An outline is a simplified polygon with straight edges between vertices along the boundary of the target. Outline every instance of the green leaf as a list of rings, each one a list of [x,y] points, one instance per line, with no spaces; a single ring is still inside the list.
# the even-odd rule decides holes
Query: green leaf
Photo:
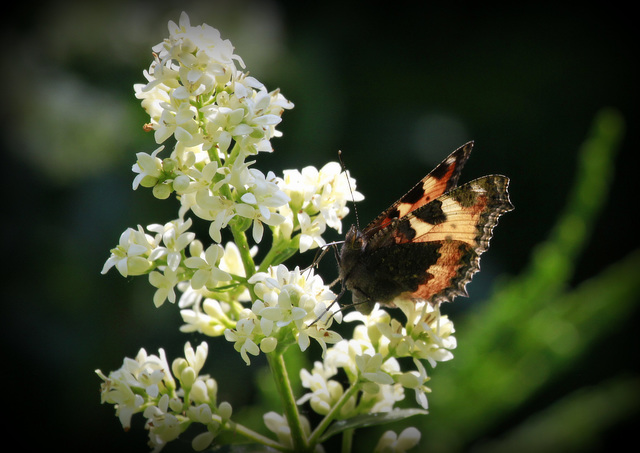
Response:
[[[320,439],[321,443],[335,435],[346,430],[379,425],[399,421],[415,415],[427,415],[428,411],[420,409],[398,409],[390,412],[367,414],[361,415],[345,420],[338,421],[331,425]]]

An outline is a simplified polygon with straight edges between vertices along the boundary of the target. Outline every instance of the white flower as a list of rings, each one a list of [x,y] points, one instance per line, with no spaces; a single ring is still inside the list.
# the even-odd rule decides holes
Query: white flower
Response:
[[[371,356],[367,354],[357,355],[355,358],[356,364],[363,378],[373,383],[380,384],[393,384],[394,382],[392,377],[381,369],[383,359],[381,355],[378,353]],[[378,389],[378,386],[370,386],[365,387],[365,391],[369,389]]]
[[[445,316],[441,316],[439,309],[435,308],[426,301],[410,301],[396,300],[396,304],[403,312],[407,318],[406,326],[403,339],[404,344],[400,348],[406,354],[416,358],[428,360],[432,367],[436,366],[437,362],[450,360],[454,357],[450,350],[457,348],[456,338],[452,335],[455,330],[452,322]]]
[[[188,66],[190,62],[195,60],[188,54],[196,49],[206,54],[209,60],[217,62],[220,64],[231,65],[234,59],[239,62],[244,66],[239,56],[233,54],[234,48],[229,40],[222,40],[219,31],[206,24],[199,26],[191,26],[188,15],[182,11],[178,24],[170,20],[168,26],[170,37],[168,41],[160,44],[153,49],[159,53],[159,59],[167,58],[172,51],[179,60],[181,56],[180,52],[185,52],[182,57],[187,59],[185,62]]]
[[[301,272],[297,267],[291,272],[283,265],[269,268],[269,272],[258,272],[249,279],[249,283],[254,285],[254,291],[258,298],[252,305],[251,309],[245,309],[240,314],[240,319],[237,323],[235,329],[227,329],[224,334],[227,340],[233,342],[236,350],[240,352],[245,362],[249,363],[248,353],[255,355],[261,350],[266,353],[273,351],[277,345],[278,338],[295,338],[301,350],[307,350],[312,337],[326,350],[326,343],[335,343],[341,339],[340,335],[327,329],[332,320],[326,313],[327,302],[336,296],[324,285],[320,277],[314,276],[312,271]],[[318,316],[317,311],[321,307],[323,311],[322,316]],[[340,320],[339,312],[335,317]],[[317,320],[312,326],[307,326]]]
[[[106,376],[99,370],[95,371],[104,381],[101,387],[101,395],[102,401],[116,405],[116,413],[125,429],[129,428],[132,414],[142,411],[146,400],[138,391],[134,392],[133,389],[143,389],[147,398],[155,398],[167,387],[175,388],[175,384],[167,362],[164,350],[159,349],[159,356],[150,355],[142,348],[134,359],[125,358],[122,367]]]
[[[199,434],[194,437],[192,441],[192,448],[196,451],[202,451],[209,447],[209,446],[213,441],[215,437],[215,434],[209,431],[204,432]]]
[[[342,385],[338,381],[329,379],[337,374],[337,368],[328,368],[324,366],[322,362],[315,361],[313,369],[311,373],[304,369],[299,372],[303,387],[308,388],[312,391],[304,395],[296,403],[300,405],[309,400],[311,407],[317,414],[326,415],[340,398],[344,392]],[[342,410],[340,415],[344,415],[344,410]]]
[[[321,235],[326,231],[326,223],[324,217],[320,216],[316,216],[312,219],[306,212],[300,212],[298,215],[298,220],[301,230],[299,244],[300,242],[300,251],[304,252],[310,249],[324,246],[326,242]]]
[[[291,430],[285,417],[272,411],[264,414],[263,419],[265,425],[271,432],[275,433],[280,443],[292,450],[294,446],[291,434]],[[309,421],[306,417],[300,415],[300,423],[304,435],[309,436],[311,432]]]
[[[327,349],[327,343],[331,344],[336,343],[342,340],[342,338],[337,332],[329,330],[327,327],[319,323],[323,321],[324,315],[316,323],[311,326],[297,332],[297,341],[302,351],[306,350],[310,342],[311,337],[319,343],[323,350],[323,357],[326,353]],[[325,309],[325,311],[322,312],[327,314],[326,317],[336,313],[327,313]]]
[[[278,91],[268,92],[262,83],[238,70],[236,63],[245,68],[240,56],[235,55],[233,46],[230,41],[221,39],[219,31],[207,25],[191,26],[188,16],[183,12],[178,23],[169,22],[169,37],[152,48],[156,55],[148,70],[144,73],[147,83],[134,85],[137,98],[142,99],[142,105],[150,116],[156,142],[161,143],[173,135],[180,145],[201,145],[206,149],[216,148],[226,153],[233,138],[240,146],[241,159],[261,151],[271,151],[269,138],[281,135],[274,128],[281,120],[282,111],[294,107]]]
[[[138,99],[142,99],[141,105],[146,112],[150,117],[152,126],[155,130],[158,126],[158,122],[163,110],[163,105],[171,102],[170,95],[171,87],[163,83],[154,76],[153,77],[146,69],[143,73],[148,82],[153,82],[148,84],[134,84],[135,95]],[[150,70],[153,72],[153,67],[158,63],[154,62]]]
[[[234,242],[228,242],[224,247],[224,253],[220,261],[219,268],[227,273],[243,277],[247,276],[244,266],[238,247]],[[238,296],[236,300],[245,301],[249,301],[250,298],[246,289],[243,294]],[[250,249],[249,253],[253,258],[257,253],[259,249],[255,246]]]
[[[377,393],[363,393],[361,401],[366,407],[371,407],[369,412],[374,413],[385,412],[389,412],[393,410],[397,402],[404,400],[405,396],[403,385],[397,383],[390,385],[378,385],[379,389]]]
[[[414,447],[419,443],[421,436],[420,431],[414,427],[408,427],[401,432],[399,436],[394,431],[386,431],[380,439],[373,453],[404,453],[408,450]]]
[[[295,291],[292,295],[290,292],[291,288],[283,288],[278,295],[278,300],[276,305],[272,307],[268,306],[262,309],[260,313],[260,316],[274,322],[277,327],[283,327],[288,325],[293,322],[294,323],[298,322],[306,316],[306,311],[302,308],[294,305],[297,301],[299,295]]]
[[[184,350],[185,354],[185,358],[191,368],[193,368],[197,375],[202,368],[207,358],[208,352],[208,344],[204,341],[196,348],[195,352],[188,341],[186,344]]]
[[[304,167],[302,171],[294,170],[284,170],[282,179],[277,181],[283,191],[292,200],[286,205],[278,208],[278,212],[286,219],[281,230],[286,236],[290,236],[294,231],[300,230],[300,248],[302,252],[326,244],[322,236],[327,226],[341,232],[342,226],[341,220],[348,214],[349,210],[346,205],[350,201],[359,201],[364,198],[359,192],[355,191],[356,183],[354,179],[349,177],[348,173],[343,173],[339,164],[331,161],[319,170],[312,166]]]
[[[168,394],[164,394],[160,399],[157,406],[150,406],[145,409],[144,415],[147,420],[145,428],[149,430],[149,445],[155,448],[152,452],[158,452],[169,442],[176,439],[182,432],[185,427],[181,424],[181,420],[175,415],[169,412],[170,399]]]
[[[317,210],[321,212],[328,226],[335,229],[340,233],[342,225],[341,220],[348,214],[349,210],[346,206],[349,201],[360,201],[364,199],[363,195],[356,191],[356,184],[355,179],[351,178],[348,171],[342,172],[340,166],[335,162],[331,162],[322,167],[318,174],[318,179],[319,189],[315,196],[311,198],[311,203]]]
[[[325,343],[335,343],[341,339],[338,333],[328,330],[333,318],[341,322],[341,317],[335,305],[333,315],[325,309],[337,297],[324,284],[321,278],[313,273],[312,269],[302,272],[298,267],[290,271],[282,264],[275,267],[270,267],[268,272],[260,272],[255,274],[249,279],[249,283],[255,284],[254,290],[262,305],[258,305],[259,311],[256,315],[274,323],[278,329],[289,327],[293,330],[299,346],[304,351],[309,345],[309,338],[315,338],[325,349]],[[312,326],[307,326],[317,320]]]
[[[193,276],[191,280],[191,287],[196,290],[204,287],[213,288],[221,281],[227,281],[231,280],[231,276],[226,272],[219,269],[218,265],[224,252],[223,247],[218,244],[211,244],[204,253],[202,257],[192,257],[186,258],[184,262],[187,267],[198,269]]]
[[[256,242],[260,242],[262,238],[263,230],[262,222],[275,227],[284,221],[284,217],[272,210],[285,204],[289,201],[289,197],[279,189],[273,172],[268,172],[267,176],[258,170],[254,169],[249,169],[251,180],[247,187],[248,191],[242,195],[241,199],[243,203],[236,204],[236,211],[240,216],[253,219],[253,237]]]
[[[245,285],[238,285],[236,289],[225,288],[223,292],[216,293],[220,300],[213,299],[211,291],[215,291],[217,287],[194,289],[189,282],[182,282],[178,287],[182,292],[178,305],[181,309],[181,315],[185,324],[179,328],[184,332],[200,332],[209,336],[218,336],[223,335],[225,330],[235,325],[235,321],[228,316],[232,306],[238,302],[251,300],[249,292]],[[244,266],[242,262],[238,248],[232,241],[225,245],[224,252],[217,266],[219,271],[243,277],[245,276]],[[191,247],[192,254],[203,255],[200,244],[199,248]],[[258,251],[255,246],[249,253],[253,256]],[[224,285],[229,282],[220,282]]]
[[[250,360],[247,354],[251,354],[255,356],[259,354],[260,350],[254,341],[252,335],[255,325],[254,319],[241,319],[236,323],[236,330],[226,329],[224,333],[226,339],[229,341],[234,343],[234,347],[236,351],[240,352],[241,356],[247,365],[250,365]]]
[[[153,187],[162,175],[162,161],[156,155],[163,150],[165,146],[161,146],[151,153],[151,155],[141,152],[136,154],[137,158],[137,162],[132,167],[133,172],[138,173],[133,182],[133,189],[136,190],[140,184],[144,187]]]
[[[142,410],[142,407],[145,401],[142,396],[133,392],[131,386],[136,384],[128,382],[129,376],[122,372],[113,372],[108,376],[104,375],[99,369],[95,371],[104,382],[101,387],[101,397],[102,403],[106,402],[115,405],[116,409],[116,414],[125,430],[130,428],[132,415]]]
[[[130,227],[122,233],[120,237],[118,246],[111,250],[111,255],[105,264],[101,272],[104,275],[111,267],[115,266],[122,276],[126,277],[130,275],[141,275],[152,269],[153,263],[149,258],[158,244],[154,238],[144,232],[140,225],[137,230]]]
[[[355,381],[358,375],[358,368],[355,361],[355,357],[364,353],[364,351],[370,351],[372,354],[375,353],[371,345],[367,344],[355,339],[345,340],[340,341],[327,350],[324,358],[325,366],[332,368],[343,368],[352,381]]]
[[[182,259],[182,252],[195,238],[195,233],[186,231],[191,227],[192,222],[189,218],[186,222],[181,219],[177,219],[164,225],[154,224],[147,226],[147,230],[157,233],[161,237],[165,247],[157,247],[149,258],[154,261],[166,255],[167,264],[170,269],[176,271],[181,263]]]
[[[218,336],[223,335],[228,326],[231,322],[222,309],[219,301],[206,298],[202,304],[195,305],[193,309],[183,309],[180,313],[185,324],[179,328],[183,332],[188,333],[197,331],[208,336]]]
[[[175,303],[176,296],[174,287],[179,283],[177,272],[166,266],[163,273],[156,271],[149,272],[149,281],[151,285],[157,288],[156,292],[154,294],[153,301],[156,307],[163,305],[164,301],[168,299],[171,303]]]
[[[214,192],[207,188],[203,188],[194,192],[187,193],[181,196],[181,204],[180,215],[182,216],[189,210],[202,219],[210,221],[209,233],[212,239],[219,244],[222,241],[221,230],[226,227],[231,220],[236,216],[235,207],[236,203],[219,194]]]

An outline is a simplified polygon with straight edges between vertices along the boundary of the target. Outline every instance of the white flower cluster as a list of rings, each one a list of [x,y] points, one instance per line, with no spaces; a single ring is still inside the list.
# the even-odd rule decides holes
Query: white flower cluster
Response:
[[[251,356],[267,354],[285,410],[285,417],[269,411],[264,417],[265,426],[278,437],[277,442],[230,420],[231,405],[217,402],[217,381],[200,373],[207,355],[206,342],[194,350],[187,342],[184,358],[173,361],[171,368],[162,349],[156,357],[141,350],[135,359],[126,358],[121,368],[106,375],[96,370],[102,381],[102,401],[113,404],[124,428],[128,430],[133,413],[143,413],[151,445],[158,452],[195,422],[205,425],[206,431],[196,436],[191,444],[197,452],[207,448],[223,429],[278,450],[295,449],[307,442],[319,452],[320,429],[312,432],[308,420],[298,414],[296,402],[287,387],[285,367],[277,369],[287,347],[294,346],[305,352],[313,340],[320,345],[324,354],[311,371],[301,370],[302,385],[310,391],[297,400],[297,404],[309,403],[314,411],[325,416],[324,430],[336,419],[346,419],[361,414],[393,411],[407,389],[414,389],[417,402],[426,409],[427,375],[423,360],[435,363],[451,359],[456,345],[451,322],[426,302],[395,301],[408,320],[403,324],[377,308],[368,316],[352,313],[344,319],[361,321],[348,341],[329,328],[343,318],[335,294],[312,269],[289,269],[283,262],[292,254],[327,246],[323,236],[328,227],[341,233],[349,202],[362,200],[354,179],[334,161],[323,166],[284,171],[281,177],[252,167],[260,152],[272,152],[271,138],[281,135],[276,129],[284,111],[294,106],[277,91],[268,91],[263,84],[243,71],[244,64],[229,41],[208,25],[192,27],[185,12],[177,24],[169,22],[169,37],[154,48],[154,59],[145,75],[148,83],[135,86],[135,92],[151,119],[144,129],[152,131],[159,147],[150,154],[138,152],[132,188],[148,187],[159,200],[175,195],[179,203],[177,218],[166,223],[126,229],[104,265],[102,274],[114,267],[123,277],[146,275],[155,289],[154,305],[178,302],[183,322],[181,331],[226,338],[249,366]],[[375,449],[380,452],[403,451],[416,445],[420,434],[407,429],[399,435],[387,431]],[[192,229],[193,221],[208,224],[207,240],[197,239]],[[259,255],[257,248],[263,238],[266,225],[272,236],[271,249]],[[166,157],[160,157],[169,138],[176,142]],[[348,381],[348,389],[335,376],[343,369]],[[222,242],[224,229],[229,230],[234,242]],[[246,235],[250,234],[255,245],[250,246]]]
[[[179,218],[166,224],[126,230],[103,268],[103,274],[113,266],[124,276],[149,274],[150,283],[158,289],[154,298],[155,305],[176,300],[175,286],[186,292],[198,291],[206,298],[225,281],[228,287],[234,278],[250,275],[255,270],[235,268],[231,273],[223,271],[225,250],[221,246],[223,229],[230,226],[242,232],[250,227],[255,243],[261,242],[265,224],[272,229],[282,247],[303,252],[325,244],[322,236],[327,226],[341,232],[341,220],[349,211],[346,205],[350,200],[362,200],[362,195],[355,191],[355,180],[341,171],[339,163],[329,163],[319,170],[309,166],[301,171],[286,170],[282,178],[250,167],[256,162],[248,159],[262,151],[272,151],[270,139],[280,135],[274,127],[280,122],[283,111],[294,106],[277,91],[269,92],[260,82],[237,69],[236,63],[243,64],[228,40],[222,40],[218,31],[207,25],[191,27],[187,14],[182,13],[179,24],[169,23],[170,37],[154,47],[155,58],[145,75],[149,83],[135,85],[136,95],[150,116],[148,128],[155,131],[156,142],[163,143],[172,135],[176,143],[170,155],[162,160],[159,156],[164,144],[150,154],[138,152],[133,187],[151,187],[156,197],[163,199],[175,192],[180,202]],[[193,221],[185,216],[189,212],[209,223],[209,235],[215,244],[204,250],[189,229]]]
[[[150,154],[139,152],[132,170],[136,173],[132,188],[151,187],[155,196],[164,199],[175,193],[180,203],[178,218],[165,224],[126,229],[104,266],[103,273],[114,267],[124,276],[147,275],[155,289],[154,302],[158,307],[168,300],[173,303],[179,299],[184,321],[183,331],[198,331],[213,336],[220,336],[229,328],[228,339],[250,328],[247,312],[240,303],[252,301],[249,288],[258,282],[257,278],[246,281],[258,268],[242,256],[234,242],[222,247],[222,229],[230,228],[237,232],[250,231],[255,243],[261,243],[265,225],[271,228],[277,248],[270,257],[282,257],[297,251],[303,252],[326,244],[322,236],[328,226],[341,232],[341,220],[348,213],[347,202],[364,198],[355,190],[356,182],[334,162],[320,168],[308,167],[300,171],[287,169],[281,177],[252,168],[257,153],[273,151],[269,139],[281,135],[275,128],[284,110],[294,107],[277,90],[269,92],[259,81],[243,72],[244,64],[229,41],[221,38],[218,31],[207,25],[191,26],[187,15],[182,13],[179,23],[169,22],[169,37],[154,47],[154,59],[145,75],[148,83],[135,85],[135,92],[150,117],[147,129],[155,131],[156,143],[161,144],[173,137],[176,146],[166,158],[160,157],[164,144]],[[189,212],[208,223],[211,245],[205,247],[190,230],[193,221],[186,216]],[[310,333],[298,335],[301,347],[308,336],[318,335],[313,328]],[[281,258],[261,263],[261,270],[281,262]],[[247,341],[242,351],[256,351]],[[268,334],[263,349],[273,342]],[[320,307],[305,307],[317,313]],[[326,338],[332,340],[335,336],[329,333]]]
[[[314,275],[312,268],[304,272],[297,268],[290,272],[283,264],[276,267],[271,267],[268,272],[260,272],[253,275],[248,281],[254,285],[256,298],[251,308],[243,309],[235,329],[227,329],[224,334],[228,341],[233,342],[236,350],[240,352],[243,359],[249,366],[250,360],[247,354],[258,355],[261,349],[264,353],[273,352],[279,345],[284,348],[295,341],[303,352],[310,345],[310,338],[315,339],[326,351],[326,343],[335,343],[341,340],[340,335],[328,329],[334,319],[341,321],[341,314],[335,304],[329,309],[336,296],[324,284],[320,276]]]
[[[183,13],[178,24],[169,22],[170,37],[154,47],[155,58],[145,75],[148,83],[134,85],[135,92],[150,117],[146,129],[153,130],[158,145],[173,137],[177,143],[168,157],[160,158],[164,145],[150,153],[138,153],[133,169],[136,174],[132,188],[150,187],[157,198],[165,199],[175,192],[181,202],[180,219],[189,211],[210,222],[209,234],[214,241],[221,243],[221,230],[232,221],[253,223],[253,239],[260,243],[265,225],[275,227],[284,223],[283,230],[289,238],[292,232],[300,230],[300,251],[324,244],[320,236],[327,225],[340,231],[342,218],[348,213],[347,201],[363,197],[354,191],[352,196],[346,183],[348,176],[341,173],[339,163],[328,164],[319,171],[311,166],[300,172],[293,170],[285,171],[284,178],[278,178],[272,172],[264,173],[250,166],[256,162],[250,159],[259,153],[273,151],[270,139],[282,135],[276,128],[284,111],[294,107],[278,90],[268,92],[262,83],[239,70],[236,65],[244,66],[230,42],[221,38],[217,30],[207,25],[191,27],[187,14]],[[351,186],[355,191],[355,181],[351,180]]]
[[[101,388],[101,401],[115,405],[116,413],[125,431],[130,428],[132,415],[142,412],[147,421],[145,426],[149,433],[149,444],[155,453],[159,451],[170,441],[175,439],[194,422],[202,424],[208,429],[193,439],[193,448],[199,451],[207,447],[231,415],[231,407],[227,402],[217,403],[217,384],[215,380],[206,375],[199,375],[208,354],[208,345],[203,342],[194,350],[188,342],[184,349],[185,357],[175,359],[170,368],[164,350],[160,349],[158,355],[149,355],[144,349],[140,350],[135,359],[125,358],[122,367],[105,375],[99,370],[95,370],[103,381]],[[181,384],[179,389],[176,380]]]
[[[189,211],[210,222],[210,235],[217,243],[221,242],[220,232],[235,216],[254,223],[253,235],[256,242],[260,242],[264,224],[275,226],[283,222],[284,218],[273,210],[288,203],[289,199],[279,188],[274,173],[265,174],[249,167],[255,162],[246,160],[259,153],[273,151],[269,139],[281,135],[274,127],[280,122],[283,111],[294,106],[277,91],[268,92],[264,85],[236,68],[236,62],[243,64],[228,40],[222,40],[218,31],[207,25],[191,27],[187,14],[182,13],[179,25],[169,22],[170,37],[154,47],[155,58],[145,75],[149,83],[134,85],[137,96],[152,120],[145,128],[155,131],[156,143],[163,143],[172,136],[177,143],[170,155],[162,160],[158,155],[165,147],[160,147],[150,154],[138,153],[133,170],[137,174],[132,187],[152,187],[155,196],[162,199],[176,193],[181,203],[180,218]]]
[[[327,350],[323,362],[317,361],[311,371],[301,370],[302,385],[311,391],[298,400],[298,405],[309,401],[312,409],[322,415],[326,415],[344,395],[345,389],[339,381],[334,379],[340,367],[344,370],[351,385],[361,384],[362,396],[354,395],[341,409],[340,418],[348,418],[362,413],[377,412],[388,412],[394,409],[395,403],[404,399],[404,388],[414,389],[417,403],[425,409],[429,406],[425,395],[431,391],[425,384],[429,379],[421,360],[426,358],[434,367],[438,362],[453,359],[451,349],[456,348],[453,325],[450,320],[427,302],[395,301],[408,320],[404,325],[376,306],[370,315],[366,316],[354,311],[344,318],[348,321],[359,320],[363,322],[354,329],[353,339],[342,340]],[[403,371],[398,359],[404,357],[413,358],[414,370]]]
[[[152,224],[147,227],[147,232],[140,226],[135,229],[129,228],[122,233],[118,246],[111,250],[111,255],[101,271],[104,275],[113,265],[123,276],[148,274],[150,283],[157,288],[154,298],[155,305],[160,307],[167,299],[174,304],[176,300],[175,287],[181,282],[190,279],[190,285],[198,289],[204,286],[214,289],[222,283],[230,283],[232,279],[231,274],[221,269],[233,269],[238,267],[225,262],[224,249],[218,244],[212,244],[205,251],[201,242],[195,239],[195,234],[188,231],[192,224],[191,220],[176,219],[164,225]],[[229,258],[233,261],[234,256],[230,253]]]
[[[290,199],[289,203],[278,208],[278,212],[286,219],[279,227],[286,237],[290,238],[293,232],[300,231],[299,244],[301,252],[326,244],[322,236],[328,226],[342,233],[342,220],[348,213],[347,201],[361,201],[364,197],[355,190],[355,180],[349,176],[348,172],[343,172],[338,162],[330,162],[319,170],[312,166],[305,167],[302,171],[294,170],[285,170],[283,178],[279,182],[279,186]]]

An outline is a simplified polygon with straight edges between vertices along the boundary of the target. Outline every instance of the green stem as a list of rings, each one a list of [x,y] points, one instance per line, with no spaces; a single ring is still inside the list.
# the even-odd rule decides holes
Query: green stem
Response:
[[[274,243],[260,265],[259,271],[264,272],[272,265],[277,265],[285,261],[299,251],[299,247],[295,246],[293,240],[278,238],[274,237]]]
[[[223,420],[217,413],[212,415],[213,420],[224,426],[224,429],[241,435],[250,440],[281,451],[286,451],[289,449],[280,443],[272,439],[262,435],[241,424],[236,423],[229,420]]]
[[[348,429],[343,432],[342,435],[341,453],[349,453],[352,451],[353,437],[355,430],[353,429]]]
[[[245,232],[230,224],[231,228],[234,239],[234,241],[239,250],[245,271],[247,280],[256,272],[254,260],[251,256],[250,249]]]
[[[317,443],[322,435],[337,416],[339,412],[346,402],[358,391],[360,387],[357,382],[346,391],[314,430],[309,438],[309,442],[312,446]]]
[[[301,423],[300,416],[290,383],[283,356],[281,353],[274,352],[267,354],[268,362],[274,378],[275,384],[283,405],[284,411],[291,433],[294,449],[294,451],[299,452],[310,451],[308,440],[303,431]]]

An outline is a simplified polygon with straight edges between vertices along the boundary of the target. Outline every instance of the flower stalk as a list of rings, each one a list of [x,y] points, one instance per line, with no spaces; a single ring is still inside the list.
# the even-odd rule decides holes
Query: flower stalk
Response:
[[[282,403],[285,416],[289,425],[294,451],[302,453],[308,451],[309,444],[303,430],[300,416],[290,383],[284,359],[283,354],[279,352],[274,352],[267,355],[268,362],[273,376],[274,382]]]

